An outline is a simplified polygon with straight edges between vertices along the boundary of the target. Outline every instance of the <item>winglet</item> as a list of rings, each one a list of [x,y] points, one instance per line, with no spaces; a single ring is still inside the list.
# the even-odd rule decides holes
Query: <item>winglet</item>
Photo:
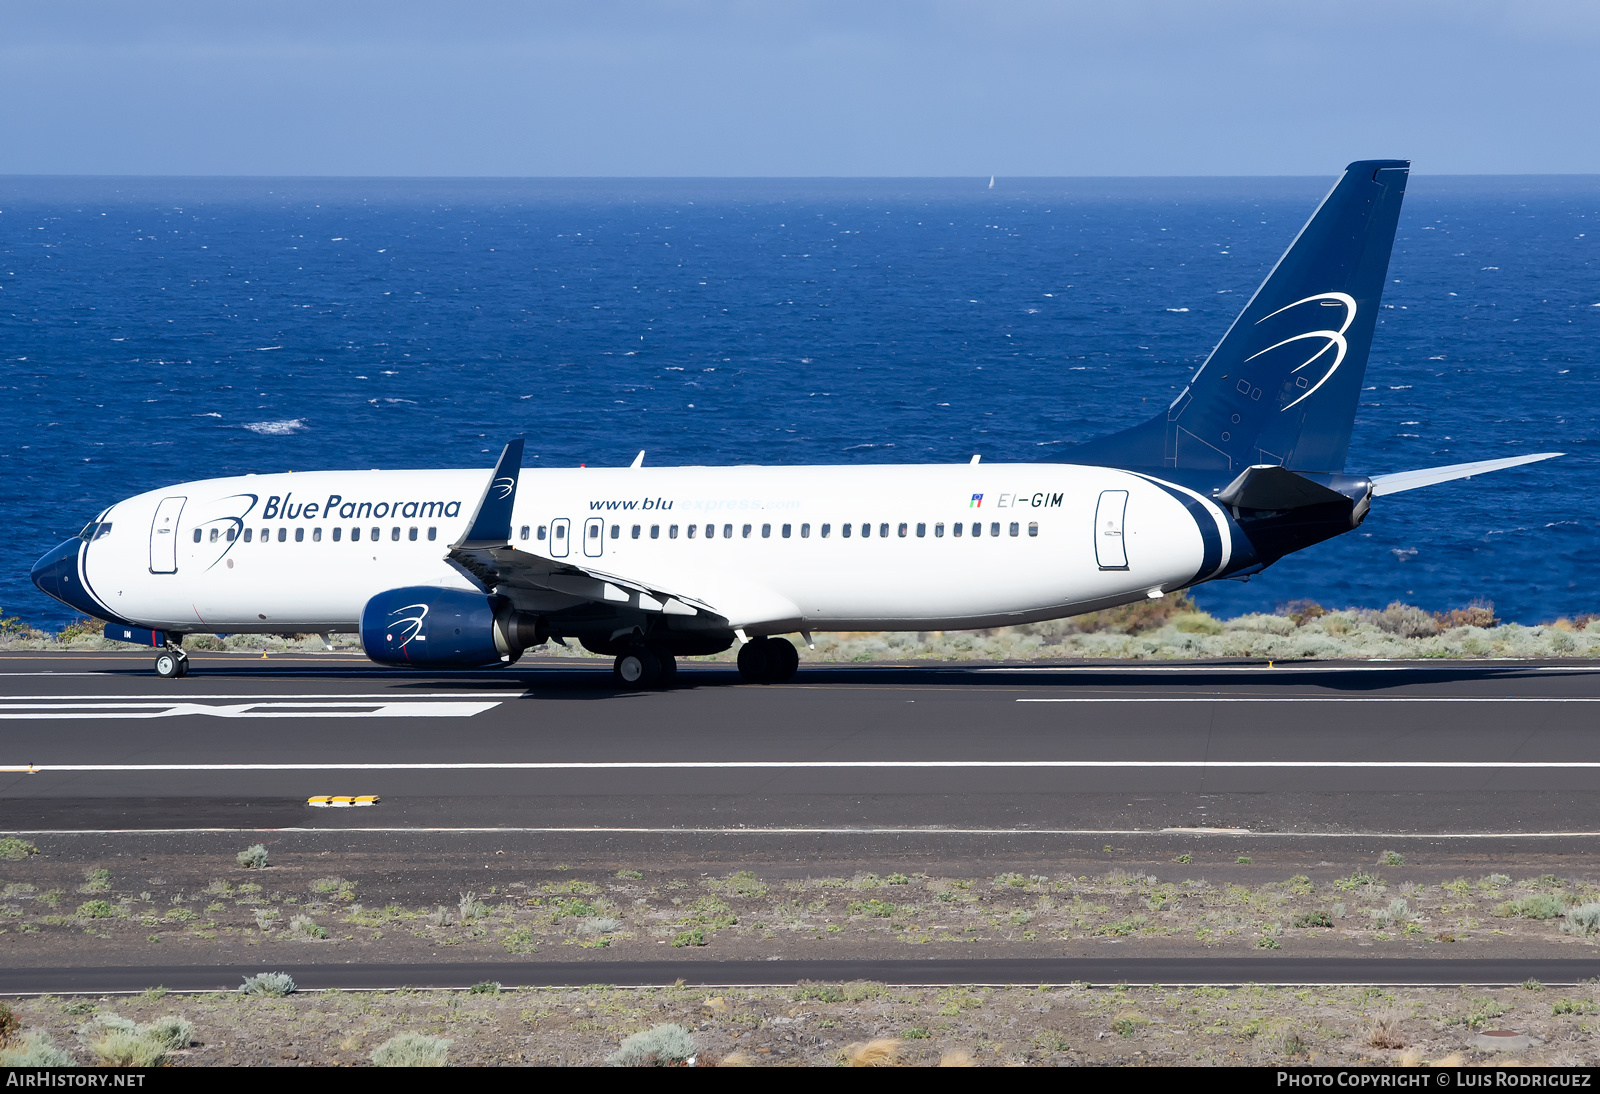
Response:
[[[511,521],[525,440],[517,439],[507,444],[494,470],[488,485],[461,540],[452,545],[452,549],[462,548],[507,546],[511,540]]]

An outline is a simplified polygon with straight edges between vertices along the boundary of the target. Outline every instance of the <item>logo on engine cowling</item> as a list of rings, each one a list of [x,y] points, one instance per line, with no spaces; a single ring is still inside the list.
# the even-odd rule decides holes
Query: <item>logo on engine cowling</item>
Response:
[[[1343,321],[1337,330],[1315,330],[1296,335],[1278,342],[1246,358],[1247,362],[1288,344],[1309,339],[1321,339],[1325,343],[1313,355],[1290,371],[1290,375],[1297,374],[1333,350],[1333,358],[1322,377],[1282,409],[1286,411],[1312,395],[1333,375],[1343,362],[1348,350],[1345,334],[1353,322],[1357,311],[1357,304],[1350,295],[1340,292],[1329,292],[1306,297],[1283,307],[1258,320],[1258,324],[1286,311],[1304,304],[1318,302],[1323,306],[1344,306]]]
[[[429,611],[429,606],[424,603],[417,603],[390,611],[390,633],[386,633],[386,641],[395,641],[395,631],[401,632],[403,636],[399,644],[403,650],[412,640],[425,641],[427,636],[420,634]],[[405,616],[408,611],[417,614]]]

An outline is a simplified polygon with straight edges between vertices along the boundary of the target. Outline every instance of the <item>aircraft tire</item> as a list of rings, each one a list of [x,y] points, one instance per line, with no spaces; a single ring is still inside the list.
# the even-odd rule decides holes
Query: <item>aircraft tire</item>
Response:
[[[662,665],[653,653],[641,646],[627,650],[616,658],[614,665],[614,672],[618,681],[622,686],[630,688],[652,688],[662,679]]]
[[[657,660],[660,667],[658,686],[663,687],[671,686],[675,681],[677,670],[676,658],[670,653],[665,650],[658,649],[652,651]]]
[[[744,644],[739,651],[737,661],[741,676],[747,683],[769,683],[768,672],[770,663],[769,640],[764,637],[757,637]]]
[[[156,657],[154,667],[157,675],[164,679],[176,679],[183,675],[184,665],[182,659],[170,652],[163,652]]]
[[[791,642],[781,639],[769,639],[767,677],[769,683],[785,683],[793,678],[799,666],[799,654]]]

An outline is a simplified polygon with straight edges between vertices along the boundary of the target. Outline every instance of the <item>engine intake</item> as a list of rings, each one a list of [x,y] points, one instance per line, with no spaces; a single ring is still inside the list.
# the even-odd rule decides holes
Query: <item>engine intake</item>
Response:
[[[507,599],[482,593],[425,586],[392,589],[372,597],[364,607],[360,623],[361,642],[368,657],[382,665],[433,668],[471,668],[514,663],[528,647],[542,644],[547,637],[539,617],[515,610]]]

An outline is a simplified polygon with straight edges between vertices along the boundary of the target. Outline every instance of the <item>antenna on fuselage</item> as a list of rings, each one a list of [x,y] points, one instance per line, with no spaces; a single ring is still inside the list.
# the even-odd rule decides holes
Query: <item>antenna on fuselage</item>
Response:
[[[971,459],[970,462],[971,465],[976,465],[980,463],[981,459],[981,454],[974,454]]]
[[[645,450],[641,450],[629,466],[632,468],[638,468],[642,466],[645,454]]]

